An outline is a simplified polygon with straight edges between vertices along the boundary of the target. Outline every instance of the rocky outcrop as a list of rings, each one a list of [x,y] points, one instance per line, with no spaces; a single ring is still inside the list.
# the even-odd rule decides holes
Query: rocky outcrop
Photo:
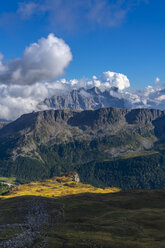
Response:
[[[71,180],[71,181],[80,182],[80,178],[77,172],[70,172],[65,174],[63,175]]]
[[[41,248],[48,248],[47,238],[44,234],[44,232],[53,226],[51,225],[58,226],[64,222],[64,212],[63,205],[59,204],[54,204],[50,214],[48,210],[50,207],[45,199],[38,200],[37,198],[33,198],[30,200],[26,200],[26,197],[22,202],[18,202],[16,210],[17,214],[16,218],[22,217],[22,223],[5,224],[1,225],[0,223],[0,233],[7,229],[9,233],[4,241],[0,240],[0,248],[23,248],[27,247],[28,248],[32,247]],[[16,229],[18,231],[14,234]]]

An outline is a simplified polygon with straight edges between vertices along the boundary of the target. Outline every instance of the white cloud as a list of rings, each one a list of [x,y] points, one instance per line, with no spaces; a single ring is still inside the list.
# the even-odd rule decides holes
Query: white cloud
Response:
[[[81,87],[88,88],[97,87],[103,90],[108,89],[112,88],[110,87],[115,87],[119,89],[121,91],[125,89],[130,87],[130,83],[129,80],[126,75],[119,73],[112,72],[110,71],[106,71],[108,72],[103,72],[103,73],[100,77],[94,76],[93,75],[92,80],[86,79],[79,79],[81,80],[74,79],[67,81],[66,79],[62,79],[57,81],[58,85],[65,86],[68,90],[77,89]]]
[[[129,12],[136,9],[141,2],[146,4],[147,0],[117,0],[113,1],[105,0],[42,0],[38,1],[31,0],[30,2],[28,1],[19,4],[17,13],[24,19],[28,19],[33,16],[37,14],[38,15],[42,15],[46,14],[46,18],[48,18],[51,28],[56,27],[61,27],[67,30],[72,30],[76,28],[82,29],[84,26],[86,31],[87,28],[93,27],[93,24],[102,26],[113,27],[118,26],[124,22]],[[88,25],[85,24],[88,23]]]
[[[17,13],[18,11],[18,15],[19,13],[23,19],[27,19],[31,18],[31,16],[37,12],[39,8],[39,5],[33,2],[28,3],[22,2],[23,3],[19,3],[19,7]]]
[[[112,72],[110,71],[106,71],[108,72],[103,72],[103,74],[98,78],[95,76],[93,76],[92,80],[87,82],[87,84],[89,87],[93,87],[95,86],[100,88],[104,90],[105,89],[110,89],[111,87],[115,87],[119,89],[119,90],[123,90],[129,87],[130,87],[130,83],[128,78],[124,74]]]
[[[156,77],[155,82],[155,84],[158,84],[160,82],[160,78],[158,77]]]
[[[64,90],[64,88],[59,89],[61,88],[60,87],[56,82],[52,83],[46,82],[42,84],[40,83],[36,83],[32,85],[9,85],[1,84],[0,87],[0,105],[1,109],[0,114],[0,119],[4,119],[11,120],[18,118],[22,114],[31,112],[34,110],[39,110],[38,105],[41,101],[47,97],[49,97],[56,93],[60,90]]]
[[[160,101],[164,101],[165,99],[165,95],[160,95],[162,96],[159,96],[156,100]]]
[[[51,81],[60,76],[64,74],[64,70],[69,64],[72,59],[72,55],[69,47],[63,40],[58,38],[53,35],[55,34],[49,34],[48,38],[42,38],[36,43],[31,44],[30,46],[26,48],[22,56],[24,57],[11,60],[6,63],[2,63],[2,55],[0,58],[0,83],[7,84],[21,84],[19,85],[33,84],[39,82]]]
[[[108,72],[104,72],[101,78],[102,85],[103,83],[105,86],[110,88],[111,87],[116,87],[120,90],[123,90],[130,87],[130,83],[128,77],[120,73],[110,72],[112,71],[106,71]]]

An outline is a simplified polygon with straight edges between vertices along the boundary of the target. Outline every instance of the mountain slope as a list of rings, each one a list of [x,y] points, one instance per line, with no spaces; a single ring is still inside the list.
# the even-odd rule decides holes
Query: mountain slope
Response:
[[[0,201],[0,207],[1,211],[0,220],[0,229],[1,233],[0,240],[0,247],[5,247],[9,248],[18,247],[36,248],[40,247],[59,248],[63,247],[72,248],[82,247],[91,248],[97,247],[108,248],[130,248],[134,247],[139,248],[156,248],[154,247],[164,248],[165,238],[165,230],[164,226],[165,218],[165,190],[148,191],[136,190],[128,191],[111,194],[99,194],[91,193],[72,195],[65,197],[54,198],[29,196],[16,197]]]
[[[136,188],[138,187],[157,188],[165,187],[164,172],[164,155],[165,123],[165,111],[144,109],[137,109],[133,110],[109,108],[104,108],[96,110],[81,111],[71,110],[48,110],[24,115],[15,121],[7,125],[0,130],[0,175],[5,176],[15,176],[19,179],[24,180],[33,180],[56,176],[60,175],[65,172],[74,170],[79,171],[82,181],[89,182],[98,186],[114,186],[126,188]],[[85,165],[88,172],[88,177],[84,171]],[[157,172],[153,173],[156,165]],[[125,173],[125,179],[123,179],[123,173]],[[139,163],[138,157],[142,158]],[[153,172],[148,174],[148,170]],[[133,165],[136,164],[137,169]],[[107,176],[104,175],[108,172]]]

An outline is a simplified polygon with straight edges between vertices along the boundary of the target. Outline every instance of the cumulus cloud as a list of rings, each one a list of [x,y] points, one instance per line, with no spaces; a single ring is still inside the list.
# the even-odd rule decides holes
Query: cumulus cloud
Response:
[[[129,80],[126,75],[119,73],[112,72],[110,71],[106,71],[108,72],[103,72],[103,74],[99,77],[98,77],[94,75],[92,78],[92,80],[86,79],[79,79],[81,80],[74,79],[67,81],[66,79],[62,79],[57,81],[58,85],[60,85],[64,87],[65,85],[65,89],[69,90],[81,88],[80,87],[88,88],[97,87],[103,90],[108,89],[112,89],[110,88],[114,87],[118,88],[119,91],[121,91],[131,86]]]
[[[101,81],[105,86],[110,88],[111,87],[116,87],[120,90],[123,90],[130,87],[130,83],[129,80],[126,75],[120,74],[122,73],[117,73],[109,71],[105,72],[104,72],[101,78]]]
[[[4,63],[2,61],[2,55],[0,55],[0,83],[9,84],[21,84],[19,85],[28,84],[33,84],[39,82],[51,81],[60,76],[63,75],[65,69],[69,64],[72,59],[72,54],[69,47],[63,40],[58,38],[53,35],[55,34],[49,34],[47,38],[42,38],[36,43],[31,44],[30,46],[26,48],[23,54],[23,58],[18,58],[8,61]]]

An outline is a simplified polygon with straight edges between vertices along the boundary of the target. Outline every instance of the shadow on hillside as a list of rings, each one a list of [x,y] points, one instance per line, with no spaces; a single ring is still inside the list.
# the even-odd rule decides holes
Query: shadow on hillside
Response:
[[[163,247],[165,234],[164,224],[165,218],[165,190],[132,190],[115,193],[102,194],[86,193],[55,198],[51,198],[35,196],[28,196],[16,197],[3,200],[0,200],[0,247],[5,247],[9,248],[18,247],[48,247],[52,248],[57,247],[78,248],[76,247],[93,248],[102,248],[145,247]],[[137,242],[142,242],[137,246]]]
[[[0,199],[0,206],[5,205],[11,206],[11,204],[22,204],[22,203],[32,199],[35,200],[35,199],[41,201],[46,202],[53,205],[54,204],[66,203],[66,204],[71,202],[76,204],[88,201],[89,202],[98,202],[104,204],[108,204],[112,207],[115,207],[127,209],[137,209],[142,207],[145,208],[152,208],[165,207],[165,189],[155,190],[146,190],[136,189],[134,190],[129,190],[111,193],[86,193],[76,194],[64,196],[55,197],[49,198],[51,197],[33,196],[28,195],[26,196],[21,196],[10,198],[4,199]]]

